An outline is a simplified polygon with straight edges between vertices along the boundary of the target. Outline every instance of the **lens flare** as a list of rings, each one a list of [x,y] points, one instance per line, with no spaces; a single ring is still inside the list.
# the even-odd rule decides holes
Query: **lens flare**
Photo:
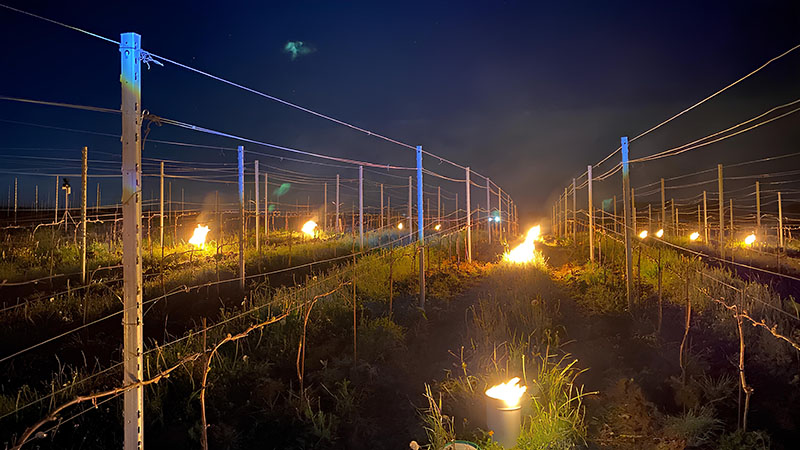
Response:
[[[700,235],[699,232],[693,232],[690,236],[690,240],[693,241],[694,241],[698,240]]]
[[[317,223],[312,220],[308,220],[302,227],[301,230],[306,236],[311,237],[315,237],[317,227]]]
[[[520,379],[519,377],[515,377],[508,381],[508,382],[493,386],[484,392],[489,397],[503,401],[508,407],[514,407],[519,405],[522,396],[528,387],[519,385]]]
[[[744,243],[747,245],[751,245],[756,241],[756,237],[755,234],[750,234],[745,238]]]
[[[195,229],[192,236],[188,242],[193,245],[199,247],[203,249],[207,234],[209,231],[209,227],[205,226],[198,225]]]
[[[534,242],[539,239],[540,231],[540,226],[538,225],[529,230],[523,243],[508,252],[504,253],[503,258],[504,261],[520,264],[528,263],[533,261],[535,256],[535,246]]]

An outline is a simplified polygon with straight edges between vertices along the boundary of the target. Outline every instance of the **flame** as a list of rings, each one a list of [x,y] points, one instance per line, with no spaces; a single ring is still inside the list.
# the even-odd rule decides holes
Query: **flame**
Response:
[[[692,241],[696,241],[699,237],[700,236],[699,232],[693,232],[690,236],[690,240]]]
[[[534,258],[535,245],[534,242],[539,239],[540,231],[540,226],[537,225],[529,230],[523,243],[503,255],[503,260],[514,263],[520,264],[532,262]]]
[[[302,232],[309,237],[314,237],[316,232],[317,224],[317,223],[312,220],[310,220],[303,224],[303,225],[301,229]]]
[[[526,390],[527,386],[519,386],[520,377],[515,377],[508,381],[508,382],[493,386],[484,392],[488,397],[501,400],[509,407],[514,407],[519,405],[520,399]]]
[[[744,242],[746,245],[750,245],[754,243],[756,239],[756,238],[755,234],[750,234],[745,238]]]
[[[192,236],[189,241],[189,243],[203,249],[207,234],[209,231],[209,227],[207,226],[198,225],[195,229]]]
[[[441,228],[441,224],[438,224],[434,226],[434,230],[437,231],[439,231]]]
[[[403,223],[401,221],[399,224],[398,222],[397,228],[400,230],[402,230],[404,227]]]
[[[663,229],[659,229],[656,233],[656,237],[659,238],[663,237],[664,231]]]
[[[648,231],[646,230],[644,230],[639,233],[639,238],[641,239],[645,239],[648,235]]]

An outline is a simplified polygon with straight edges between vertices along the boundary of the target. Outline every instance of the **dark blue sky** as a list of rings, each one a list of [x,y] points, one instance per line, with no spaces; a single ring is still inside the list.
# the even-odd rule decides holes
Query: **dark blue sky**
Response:
[[[142,2],[3,0],[7,4],[116,39],[122,31],[140,32],[145,49],[409,143],[473,168],[497,181],[515,197],[524,215],[549,214],[549,202],[569,179],[616,148],[621,135],[635,135],[711,93],[800,42],[800,3],[787,1],[719,2],[540,2],[519,1],[451,2]],[[143,77],[143,106],[155,114],[267,141],[333,155],[413,166],[413,153],[169,65],[148,70]],[[114,45],[0,8],[0,33],[5,57],[0,72],[0,94],[115,108],[119,106],[119,54]],[[631,146],[632,158],[695,139],[800,96],[800,52],[787,57],[727,93]],[[796,150],[798,119],[793,117],[686,157],[633,169],[634,185],[669,175]],[[0,122],[0,155],[61,156],[59,151],[20,151],[13,148],[77,148],[88,144],[91,151],[120,152],[116,139],[59,132]],[[0,102],[0,119],[118,133],[118,117]],[[145,157],[206,161],[235,160],[235,155],[147,144]],[[235,146],[233,142],[161,127],[152,132],[150,138]],[[296,39],[314,47],[316,51],[292,61],[282,48]],[[56,171],[45,163],[2,159],[6,167]],[[296,169],[332,175],[334,170],[292,166]],[[436,164],[434,169],[458,177],[454,170]],[[10,176],[0,173],[3,192]]]

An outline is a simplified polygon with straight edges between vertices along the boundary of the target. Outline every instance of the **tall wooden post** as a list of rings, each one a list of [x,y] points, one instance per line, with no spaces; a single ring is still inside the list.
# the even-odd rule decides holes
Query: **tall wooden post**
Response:
[[[420,307],[425,310],[426,292],[425,269],[424,234],[423,196],[424,189],[423,188],[422,158],[422,146],[416,146],[417,177],[417,213],[418,241],[419,265],[419,291]]]
[[[161,256],[163,259],[164,253],[164,163],[162,160],[160,163],[160,228],[160,236]]]
[[[719,196],[718,200],[719,212],[719,247],[720,255],[723,259],[725,251],[724,235],[724,208],[723,185],[723,168],[722,164],[718,164],[718,184]]]
[[[141,225],[141,77],[140,69],[141,57],[141,36],[135,33],[123,33],[120,42],[121,63],[122,163],[123,260],[123,386],[143,381],[143,339]],[[141,450],[143,445],[143,387],[138,387],[124,391],[124,450]]]
[[[781,192],[778,192],[778,234],[779,249],[784,247],[783,219],[782,208],[782,203]]]
[[[634,188],[630,188],[631,210],[631,220],[632,226],[631,231],[638,235],[639,232],[637,220],[637,212],[635,204],[635,192]]]
[[[619,222],[617,206],[617,197],[615,194],[613,197],[613,203],[614,223],[614,232],[618,234],[618,222]]]
[[[573,192],[572,201],[572,232],[573,242],[577,247],[577,202],[576,197],[577,191],[576,186],[577,186],[575,177],[572,180],[572,194]]]
[[[626,264],[626,289],[628,308],[629,312],[633,312],[632,265],[631,236],[631,212],[629,168],[628,157],[628,137],[621,137],[622,150],[622,162],[623,194],[624,236]]]
[[[340,218],[340,176],[338,173],[336,176],[336,212],[335,210],[336,227],[337,233],[342,233]]]
[[[87,281],[86,271],[87,263],[87,199],[88,177],[88,148],[84,146],[82,152],[82,185],[81,208],[81,238],[82,242],[81,247],[81,278],[84,285]]]
[[[756,234],[760,236],[761,226],[761,213],[760,190],[760,185],[759,181],[756,181],[755,186],[756,208]]]
[[[99,217],[99,212],[101,205],[100,182],[97,183],[96,196],[96,200],[95,211],[98,215]]]
[[[467,248],[467,261],[472,263],[471,219],[471,192],[470,169],[469,167],[466,167],[465,174],[466,172],[466,226]]]
[[[408,191],[407,214],[407,218],[409,238],[409,245],[413,240],[413,221],[412,216],[413,218],[412,207],[413,203],[412,196],[412,178],[410,175],[408,178]]]
[[[665,182],[664,178],[660,178],[661,196],[661,229],[668,230],[666,219],[666,213],[665,190]]]
[[[384,210],[384,185],[382,182],[380,185],[380,228],[383,229],[385,225]]]
[[[486,181],[486,185],[487,215],[486,219],[488,239],[490,245],[492,241],[492,221],[490,201],[490,180],[487,176]]]
[[[255,239],[256,251],[259,252],[260,250],[260,241],[259,237],[260,233],[260,204],[259,199],[260,195],[259,188],[260,183],[259,170],[259,161],[255,159],[254,164],[254,186],[255,208]]]
[[[363,210],[363,166],[359,166],[359,239],[360,251],[363,251],[364,243],[364,238],[363,234],[364,232],[363,225],[364,221]]]
[[[323,213],[322,228],[323,230],[327,230],[328,226],[327,219],[328,221],[328,216],[327,207],[328,209],[327,200],[327,182],[324,183],[323,196]]]
[[[55,206],[54,223],[57,223],[58,221],[59,198],[59,176],[55,176]]]
[[[589,236],[590,261],[594,263],[594,225],[593,202],[593,189],[592,170],[592,166],[588,164],[587,169],[588,195],[588,206],[589,228],[588,232]]]
[[[441,224],[441,186],[437,186],[437,223]]]
[[[502,192],[501,188],[497,185],[498,193],[498,218],[502,221],[498,223],[498,239],[502,244],[503,234],[503,225],[507,222],[507,219],[503,219],[502,214],[503,210],[502,205]]]
[[[707,194],[705,190],[703,192],[703,217],[704,237],[704,241],[706,245],[710,245],[709,239],[710,237],[708,222],[707,201]]]
[[[563,211],[564,233],[565,238],[570,235],[568,218],[569,214],[568,201],[568,189],[566,186],[564,189],[564,194],[563,198],[564,198]]]
[[[18,199],[18,180],[15,176],[14,183],[14,222],[16,225],[17,221],[17,217]]]
[[[245,245],[244,241],[246,232],[245,227],[245,214],[244,191],[244,146],[238,146],[238,194],[240,214],[239,241],[239,286],[242,291],[244,291],[245,285],[245,262],[244,255]]]
[[[269,243],[269,174],[264,171],[264,239],[266,239],[266,243]]]
[[[731,197],[729,200],[729,205],[730,227],[730,239],[734,239],[735,235],[734,226],[734,215],[733,204],[733,200]]]

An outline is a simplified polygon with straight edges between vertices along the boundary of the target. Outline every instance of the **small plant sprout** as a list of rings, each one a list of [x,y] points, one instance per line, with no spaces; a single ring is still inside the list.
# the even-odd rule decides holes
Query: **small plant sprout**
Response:
[[[648,234],[648,230],[642,230],[639,234],[639,238],[642,239],[643,239],[647,238]]]
[[[695,241],[699,239],[700,235],[699,232],[693,232],[689,237],[691,241]]]
[[[206,237],[209,231],[209,226],[198,225],[194,230],[193,234],[189,241],[189,243],[197,247],[203,248],[205,243]]]

